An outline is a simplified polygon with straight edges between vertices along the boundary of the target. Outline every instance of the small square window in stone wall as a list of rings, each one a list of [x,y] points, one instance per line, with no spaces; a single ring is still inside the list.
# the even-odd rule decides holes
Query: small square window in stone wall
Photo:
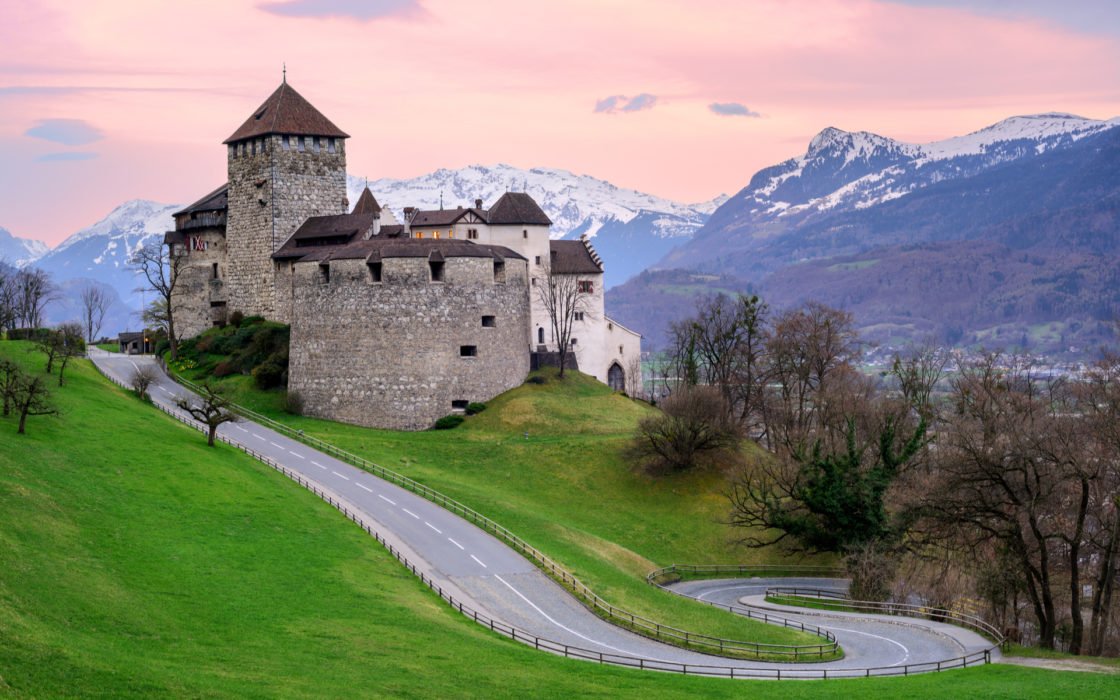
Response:
[[[440,261],[429,261],[431,280],[433,282],[442,282],[444,279],[444,262]]]
[[[469,404],[469,401],[465,399],[458,399],[451,402],[453,410],[466,410]]]
[[[477,346],[471,345],[464,345],[460,347],[460,357],[477,357]]]
[[[491,315],[485,315],[481,317],[481,323],[483,327],[492,328],[496,327],[496,317]]]

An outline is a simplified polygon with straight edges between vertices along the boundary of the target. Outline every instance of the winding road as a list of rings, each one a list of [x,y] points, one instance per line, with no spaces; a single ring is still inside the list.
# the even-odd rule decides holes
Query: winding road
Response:
[[[916,619],[785,608],[765,603],[762,594],[768,585],[790,585],[826,588],[844,587],[837,579],[736,579],[691,581],[675,584],[672,591],[710,602],[755,607],[832,631],[846,653],[842,660],[819,663],[771,663],[723,658],[683,649],[634,634],[602,620],[508,545],[460,517],[415,494],[245,418],[219,427],[224,438],[260,453],[346,501],[390,543],[404,552],[415,566],[444,589],[477,610],[529,634],[582,649],[657,663],[688,664],[690,673],[704,673],[704,667],[755,669],[761,677],[781,669],[781,677],[818,677],[827,668],[831,677],[900,672],[910,664],[935,664],[989,648],[991,643],[975,633],[956,626]],[[90,357],[101,371],[127,385],[138,367],[156,362],[149,356],[128,356],[91,349]],[[162,372],[149,391],[154,402],[173,409],[176,397],[190,393]]]

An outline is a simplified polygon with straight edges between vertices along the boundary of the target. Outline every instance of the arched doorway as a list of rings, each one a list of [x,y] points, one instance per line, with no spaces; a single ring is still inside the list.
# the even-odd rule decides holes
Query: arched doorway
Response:
[[[625,391],[625,372],[619,364],[615,361],[608,370],[607,382],[611,389],[620,392]]]

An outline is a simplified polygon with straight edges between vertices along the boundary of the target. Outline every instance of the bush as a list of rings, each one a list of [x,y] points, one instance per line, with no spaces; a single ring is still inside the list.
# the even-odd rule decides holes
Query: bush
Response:
[[[679,390],[665,399],[662,405],[663,413],[641,421],[630,450],[631,457],[641,463],[652,473],[683,471],[697,466],[701,461],[714,458],[734,448],[738,441],[737,428],[729,417],[726,403],[718,389],[711,387],[694,387]]]
[[[154,351],[156,355],[161,356],[170,350],[170,341],[165,338],[159,340],[154,347]]]
[[[7,334],[9,340],[28,340],[35,341],[43,339],[50,333],[49,329],[43,328],[25,329],[10,329]]]
[[[437,420],[432,429],[439,430],[444,430],[456,428],[463,423],[465,419],[462,415],[454,414],[449,414]]]
[[[472,402],[467,405],[465,411],[466,415],[475,415],[484,411],[487,407],[485,403],[477,402]]]
[[[254,368],[251,373],[254,379],[256,387],[263,390],[275,388],[285,384],[287,375],[287,368],[271,358],[270,359]]]
[[[526,381],[527,384],[542,385],[547,383],[547,379],[541,375],[534,375],[529,377]]]
[[[211,373],[215,378],[220,378],[237,373],[237,368],[231,363],[227,361],[221,361],[213,369]]]
[[[240,325],[243,326],[252,326],[266,322],[264,316],[254,315],[253,316],[243,317],[242,321]]]
[[[231,313],[228,320],[229,325],[238,328],[242,325],[245,319],[244,314],[239,310],[238,310]]]
[[[288,391],[285,394],[281,402],[281,408],[287,413],[298,416],[303,415],[304,403],[300,392]]]

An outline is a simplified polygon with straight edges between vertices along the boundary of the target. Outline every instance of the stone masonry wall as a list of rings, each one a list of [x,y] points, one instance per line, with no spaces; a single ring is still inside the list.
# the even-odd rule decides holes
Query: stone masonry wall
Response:
[[[213,305],[228,302],[225,276],[228,272],[227,253],[224,232],[219,228],[204,228],[186,231],[188,244],[184,246],[184,257],[181,262],[172,297],[172,302],[177,336],[181,339],[191,338],[213,326],[215,321],[225,322],[227,307]],[[206,243],[206,251],[190,250],[189,237],[201,237]],[[218,277],[214,279],[213,268],[215,262],[218,266]]]
[[[529,313],[526,264],[520,260],[506,259],[506,283],[495,283],[491,258],[450,258],[445,262],[445,282],[430,283],[428,261],[424,258],[389,258],[382,261],[382,283],[373,282],[364,260],[332,261],[328,282],[323,282],[318,262],[296,263],[288,388],[302,397],[306,414],[367,426],[411,430],[428,429],[437,418],[453,412],[453,401],[485,401],[524,382],[530,363],[524,340],[528,333]],[[461,346],[475,346],[476,356],[462,356]],[[483,327],[483,316],[494,316],[494,327]]]
[[[282,147],[282,136],[274,135],[250,140],[231,146],[228,161],[229,193],[227,236],[229,271],[230,311],[239,310],[248,315],[259,314],[276,321],[289,322],[289,309],[276,303],[275,267],[270,255],[309,217],[347,212],[344,139],[335,139],[335,152],[330,152],[325,139],[321,139],[318,153],[309,137],[289,137],[289,148]],[[296,138],[304,138],[305,148],[301,152],[296,145]]]

